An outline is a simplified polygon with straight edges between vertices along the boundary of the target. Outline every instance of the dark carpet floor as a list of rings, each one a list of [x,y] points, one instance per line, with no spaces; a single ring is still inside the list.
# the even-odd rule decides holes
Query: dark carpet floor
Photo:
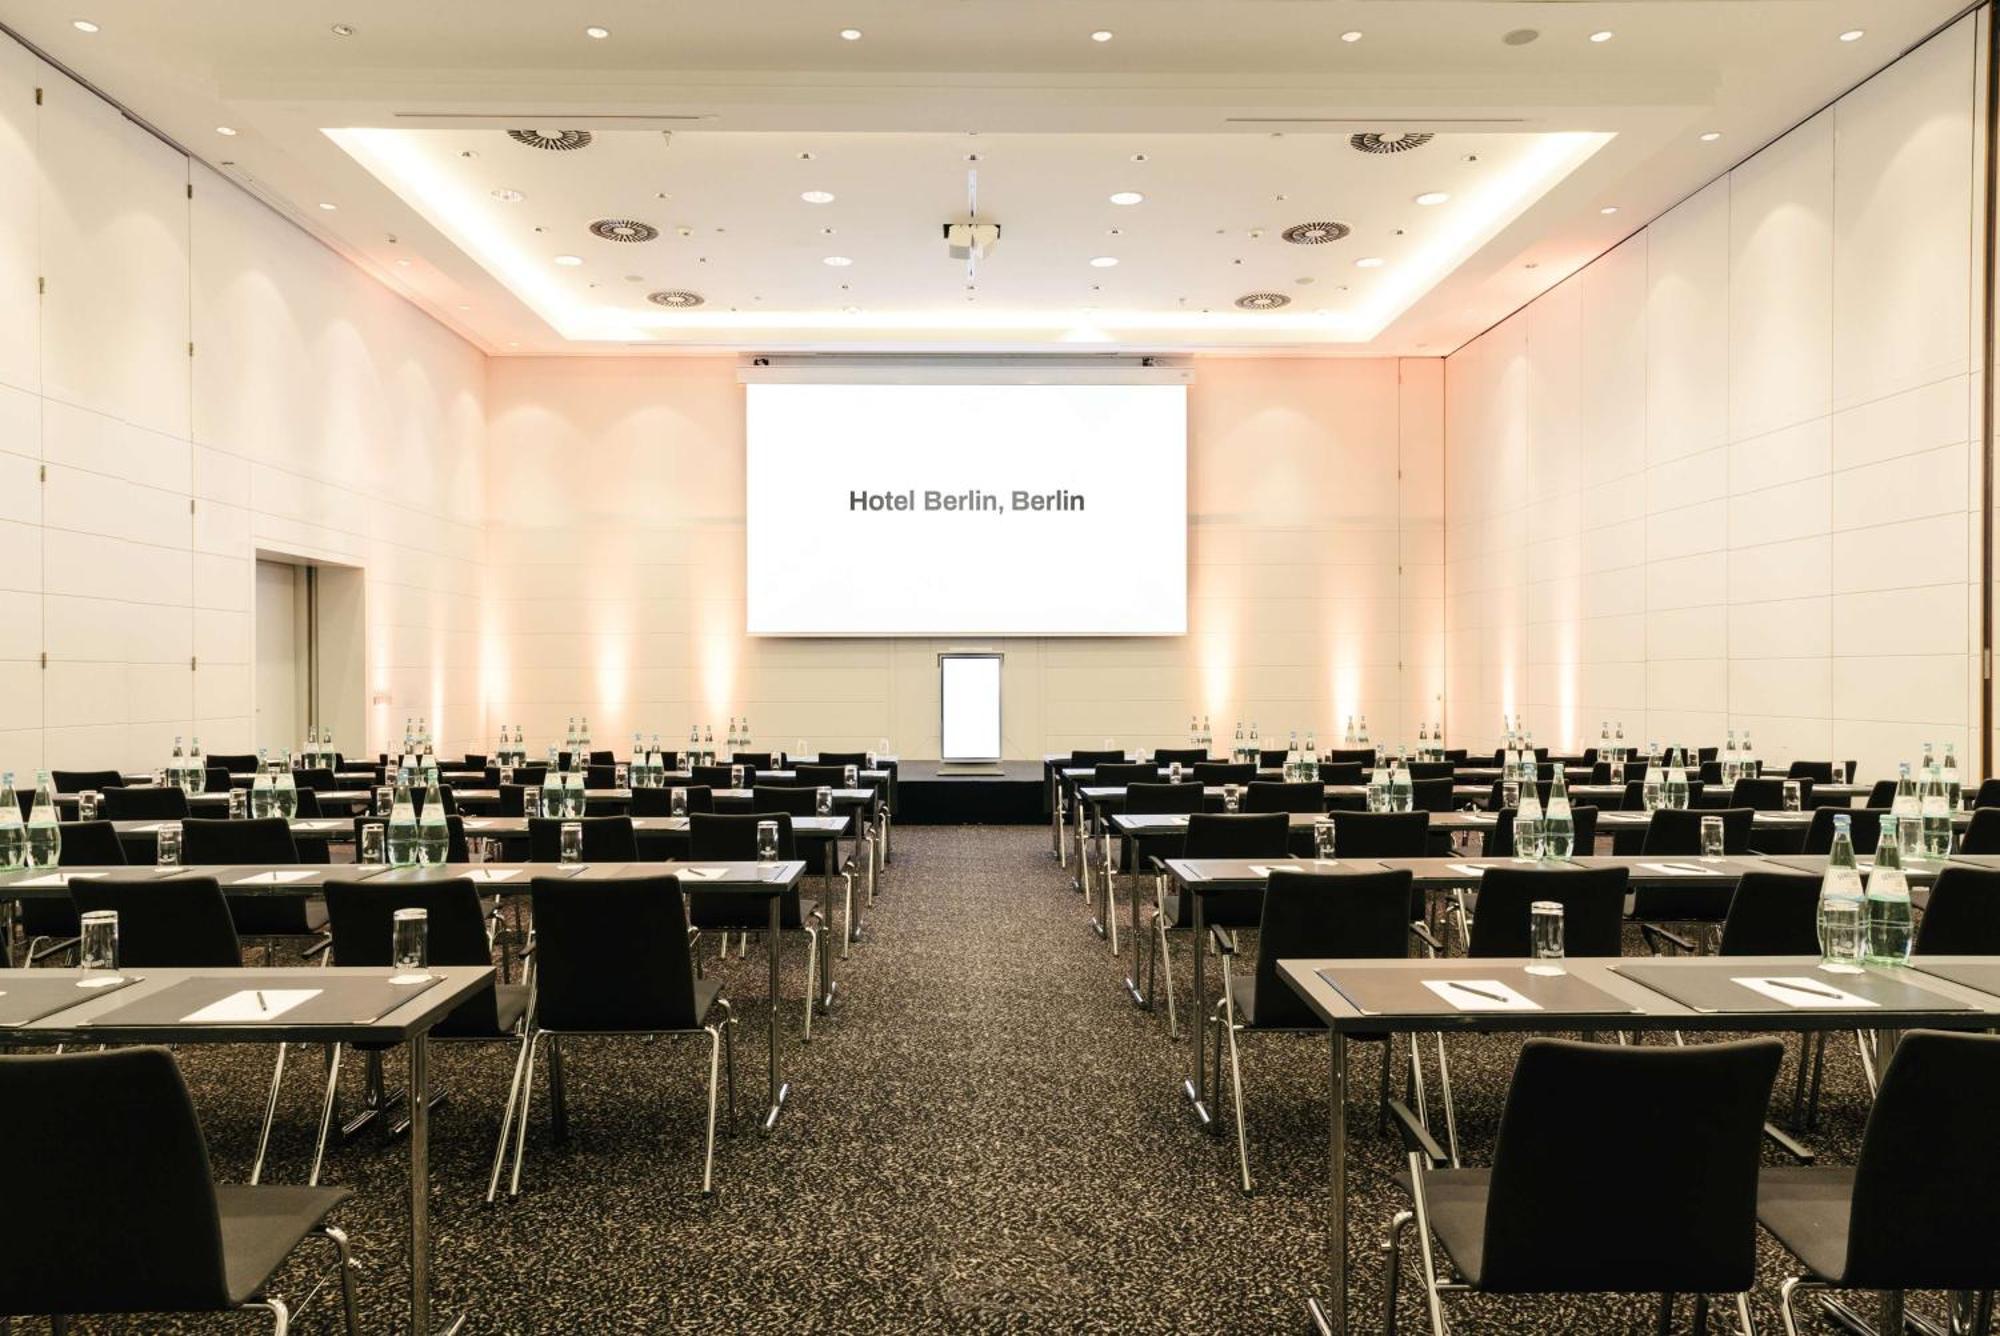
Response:
[[[1126,961],[1112,958],[1049,852],[1045,828],[903,828],[864,942],[836,971],[842,998],[801,1045],[801,1003],[786,1002],[784,1056],[795,1091],[775,1136],[755,1129],[763,1081],[762,946],[721,968],[743,1015],[741,1122],[717,1149],[718,1200],[698,1199],[706,1046],[685,1041],[572,1043],[567,1052],[572,1140],[553,1146],[539,1082],[521,1198],[488,1208],[482,1198],[513,1052],[504,1046],[444,1046],[433,1066],[451,1096],[432,1123],[435,1306],[478,1332],[1276,1332],[1305,1330],[1304,1301],[1325,1275],[1325,1044],[1281,1035],[1250,1039],[1245,1060],[1256,1196],[1237,1191],[1232,1137],[1199,1134],[1176,1089],[1190,1051],[1122,992]],[[403,1329],[405,1143],[368,1133],[332,1155],[327,1179],[359,1194],[336,1217],[357,1245],[368,1332]],[[241,1182],[253,1146],[269,1062],[262,1052],[205,1048],[180,1052],[223,1179]],[[1397,1204],[1398,1143],[1378,1136],[1357,1095],[1352,1254],[1355,1330],[1381,1330],[1383,1225]],[[1592,1298],[1513,1301],[1471,1298],[1452,1306],[1455,1332],[1650,1331],[1653,1304]],[[1453,1042],[1461,1131],[1475,1163],[1487,1152],[1518,1040]],[[308,1055],[287,1081],[267,1181],[303,1182],[316,1103],[317,1058]],[[1852,1041],[1831,1045],[1825,1125],[1812,1141],[1830,1159],[1851,1156],[1866,1111]],[[248,1331],[259,1325],[247,1318],[78,1323],[86,1331]],[[1759,1324],[1776,1331],[1775,1291],[1790,1263],[1766,1239],[1757,1295]],[[337,1330],[337,1306],[321,1297],[294,1330]],[[1358,1045],[1356,1090],[1373,1092],[1377,1051]],[[1606,1167],[1607,1185],[1657,1186],[1635,1165]],[[787,945],[788,999],[800,997],[805,949]],[[1400,1321],[1414,1332],[1424,1321],[1413,1283],[1406,1283]],[[312,1280],[296,1262],[275,1290],[297,1298]],[[1185,939],[1175,942],[1186,1017]],[[359,1098],[359,1064],[350,1064],[345,1097]]]

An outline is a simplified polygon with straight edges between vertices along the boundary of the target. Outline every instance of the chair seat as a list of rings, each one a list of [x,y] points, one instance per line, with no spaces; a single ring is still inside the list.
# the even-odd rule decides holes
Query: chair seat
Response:
[[[215,1190],[220,1221],[227,1288],[232,1303],[241,1304],[259,1297],[273,1274],[303,1238],[321,1225],[328,1213],[354,1195],[350,1188],[326,1187],[216,1185]]]
[[[1480,1283],[1490,1171],[1485,1169],[1445,1169],[1428,1171],[1425,1175],[1426,1199],[1431,1233],[1441,1245],[1460,1277],[1476,1288]],[[1406,1194],[1414,1193],[1411,1176],[1407,1171],[1396,1174],[1394,1179]]]
[[[722,980],[715,978],[699,978],[694,981],[694,1014],[698,1023],[705,1022],[722,989]]]
[[[1853,1167],[1766,1167],[1759,1175],[1757,1213],[1761,1225],[1802,1262],[1813,1278],[1837,1283],[1845,1273],[1854,1177]]]

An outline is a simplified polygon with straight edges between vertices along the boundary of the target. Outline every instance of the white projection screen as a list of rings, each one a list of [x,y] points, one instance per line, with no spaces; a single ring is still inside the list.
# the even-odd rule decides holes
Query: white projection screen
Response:
[[[1186,386],[1182,383],[751,383],[747,385],[747,629],[750,634],[800,636],[923,636],[958,635],[1163,636],[1186,633]]]
[[[940,655],[940,759],[947,763],[978,763],[1000,761],[1002,750],[1002,655],[995,653],[949,653]]]

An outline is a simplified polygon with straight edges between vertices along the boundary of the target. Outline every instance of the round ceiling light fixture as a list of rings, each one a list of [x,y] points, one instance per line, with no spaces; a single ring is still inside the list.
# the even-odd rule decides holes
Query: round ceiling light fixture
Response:
[[[591,25],[584,29],[585,35],[592,39],[600,40],[607,39],[611,34],[609,29],[601,26]]]
[[[1371,154],[1382,155],[1405,152],[1420,148],[1429,143],[1434,137],[1433,133],[1423,132],[1391,131],[1381,132],[1358,133],[1349,137],[1350,147],[1357,151]]]
[[[1284,229],[1281,235],[1286,242],[1297,245],[1320,245],[1343,239],[1351,233],[1350,227],[1344,223],[1332,221],[1313,221],[1293,225]]]
[[[1450,197],[1449,192],[1435,191],[1420,193],[1414,197],[1414,202],[1421,206],[1436,206],[1448,201]]]
[[[575,151],[589,146],[593,139],[592,131],[582,130],[529,129],[511,129],[506,132],[510,139],[525,146],[548,151]]]
[[[841,268],[850,266],[853,262],[851,258],[843,255],[833,255],[824,257],[823,263],[832,267]]]
[[[685,290],[664,290],[649,293],[646,298],[650,303],[671,309],[687,309],[702,306],[705,299],[699,294]]]
[[[1109,196],[1109,201],[1115,205],[1126,206],[1136,205],[1143,202],[1144,196],[1140,191],[1118,191]]]
[[[355,35],[356,29],[351,25],[343,22],[331,24],[330,30],[335,36],[348,37]]]
[[[1115,34],[1109,30],[1095,30],[1089,35],[1092,41],[1101,44],[1111,42]]]
[[[1364,34],[1358,30],[1349,30],[1339,35],[1342,42],[1351,44],[1362,40]]]
[[[835,201],[835,194],[824,190],[809,190],[801,193],[800,200],[812,204],[826,204]]]
[[[77,19],[72,21],[72,25],[77,31],[87,34],[94,34],[100,31],[99,25],[94,22],[84,19]]]
[[[1588,40],[1595,44],[1601,44],[1611,41],[1615,35],[1612,30],[1599,30],[1590,34]]]
[[[498,201],[512,203],[522,201],[525,197],[522,191],[510,188],[495,188],[489,194]]]
[[[1364,257],[1355,260],[1355,267],[1365,269],[1381,268],[1385,262],[1381,257]]]
[[[1255,292],[1236,298],[1234,303],[1238,308],[1254,311],[1265,311],[1278,309],[1290,304],[1291,298],[1285,294],[1273,292]]]
[[[567,254],[555,255],[552,262],[559,266],[566,267],[577,267],[582,265],[583,261],[579,256]]]
[[[856,28],[844,28],[838,33],[842,40],[849,41],[857,41],[861,39],[863,35],[862,31]]]
[[[1844,43],[1856,42],[1865,36],[1865,30],[1856,28],[1844,31],[1839,36],[1839,40]]]
[[[1115,267],[1119,262],[1118,258],[1113,256],[1098,256],[1090,259],[1089,263],[1092,267],[1101,268]]]
[[[1528,45],[1538,40],[1541,34],[1539,30],[1531,28],[1519,28],[1505,33],[1501,39],[1504,44],[1516,47]]]
[[[624,243],[639,243],[653,240],[659,235],[658,229],[648,223],[627,219],[601,219],[590,223],[588,229],[591,234],[601,239]]]

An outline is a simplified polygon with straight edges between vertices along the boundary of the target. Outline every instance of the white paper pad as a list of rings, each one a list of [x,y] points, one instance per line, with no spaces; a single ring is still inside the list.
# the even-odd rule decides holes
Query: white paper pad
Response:
[[[727,875],[727,869],[714,867],[700,867],[698,868],[684,868],[680,870],[679,875],[699,880],[718,880]]]
[[[1492,865],[1464,863],[1453,863],[1448,865],[1451,870],[1460,875],[1471,877],[1479,877]]]
[[[1250,871],[1255,875],[1267,877],[1274,871],[1299,872],[1303,870],[1296,864],[1269,865],[1259,864],[1250,864]]]
[[[321,989],[244,990],[233,993],[182,1018],[182,1023],[249,1023],[272,1020],[320,995]]]
[[[1721,873],[1716,869],[1683,864],[1659,863],[1640,863],[1639,868],[1659,874],[1671,876],[1715,876]]]
[[[164,823],[154,822],[133,827],[133,833],[140,834],[157,834],[162,828]]]
[[[1459,1010],[1475,1012],[1519,1011],[1539,1011],[1542,1007],[1501,981],[1489,979],[1468,979],[1464,980],[1423,980],[1424,986]],[[1496,994],[1499,1000],[1479,994]],[[1467,989],[1479,989],[1480,993],[1471,992]]]
[[[507,881],[519,877],[520,869],[499,869],[473,868],[469,874],[471,879],[477,882],[488,883]]]
[[[13,883],[18,886],[33,887],[67,886],[74,874],[57,872],[26,879]]]
[[[1874,1008],[1878,1003],[1841,989],[1818,977],[1808,976],[1766,976],[1732,977],[1731,981],[1791,1007],[1803,1009]],[[1796,991],[1809,988],[1812,992]]]
[[[464,820],[464,827],[468,830],[482,830],[491,828],[495,824],[492,820],[478,819]]]
[[[289,884],[311,880],[315,874],[311,871],[299,870],[277,870],[256,873],[234,880],[233,885],[264,885]]]

